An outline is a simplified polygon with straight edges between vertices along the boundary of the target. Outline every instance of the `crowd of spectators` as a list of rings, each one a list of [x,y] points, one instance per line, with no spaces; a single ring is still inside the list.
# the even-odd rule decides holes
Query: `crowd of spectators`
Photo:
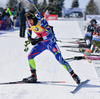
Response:
[[[1,25],[0,29],[4,29],[3,28],[7,29],[11,27],[15,26],[15,19],[19,16],[19,12],[16,10],[8,8],[4,9],[1,7],[0,8],[0,25],[1,23],[0,27]]]
[[[26,23],[26,19],[25,14],[26,12],[24,8],[23,8],[16,10],[8,8],[6,9],[0,8],[0,29],[7,29],[15,27],[20,27],[19,37],[20,36],[21,37],[25,37]]]

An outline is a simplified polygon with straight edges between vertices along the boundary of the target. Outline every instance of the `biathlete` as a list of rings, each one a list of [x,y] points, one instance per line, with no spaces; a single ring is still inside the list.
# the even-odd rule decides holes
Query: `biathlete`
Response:
[[[92,41],[90,49],[80,49],[80,51],[85,52],[89,52],[89,53],[93,52],[98,53],[100,52],[100,27],[99,25],[93,33]]]
[[[78,84],[80,83],[80,79],[77,74],[75,74],[73,70],[67,61],[64,60],[59,49],[57,44],[56,41],[54,34],[47,21],[45,21],[47,20],[43,18],[39,19],[41,18],[38,19],[35,15],[34,12],[30,11],[29,10],[26,14],[26,18],[28,23],[28,29],[27,36],[28,34],[28,39],[34,47],[31,50],[28,56],[28,59],[31,72],[31,76],[23,79],[23,81],[31,83],[33,82],[37,82],[36,68],[36,64],[35,63],[34,58],[44,51],[47,50],[51,51],[55,56],[55,57],[57,60],[58,61],[63,65],[66,70],[70,73],[72,77],[76,82]],[[39,38],[32,38],[32,31],[34,31],[38,37]]]
[[[91,20],[88,25],[85,31],[85,39],[84,37],[86,44],[85,46],[89,48],[90,49],[79,49],[80,52],[86,52],[84,51],[89,52],[90,52],[90,53],[94,51],[96,47],[93,45],[93,40],[94,42],[93,38],[94,40],[94,34],[96,33],[98,25],[98,21],[97,23],[96,19],[91,19]],[[82,45],[84,47],[82,44],[78,45],[81,46]]]
[[[93,33],[93,37],[92,42],[93,40],[92,45],[91,47],[93,47],[93,50],[96,52],[100,52],[100,24],[96,29],[97,30]]]
[[[81,44],[83,43],[79,44],[79,47],[86,47],[90,48],[92,43],[93,32],[95,31],[98,24],[96,20],[97,19],[91,19],[91,20],[85,30],[85,35],[84,39],[86,43],[87,44]]]

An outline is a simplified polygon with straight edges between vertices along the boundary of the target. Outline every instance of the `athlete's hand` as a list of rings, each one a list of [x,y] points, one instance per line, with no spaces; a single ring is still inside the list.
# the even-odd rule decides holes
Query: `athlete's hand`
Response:
[[[36,38],[38,37],[34,38],[28,37],[30,38],[28,38],[32,45],[34,45],[38,43],[39,41],[43,41],[42,35],[40,38]]]

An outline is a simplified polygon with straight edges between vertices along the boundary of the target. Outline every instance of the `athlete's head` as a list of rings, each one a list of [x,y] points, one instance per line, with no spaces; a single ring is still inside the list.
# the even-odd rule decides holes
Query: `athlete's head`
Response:
[[[27,20],[30,25],[36,25],[38,21],[38,20],[35,15],[33,11],[29,10],[31,11],[28,11],[25,15]]]
[[[96,19],[93,19],[89,22],[95,27],[96,27],[97,22]]]

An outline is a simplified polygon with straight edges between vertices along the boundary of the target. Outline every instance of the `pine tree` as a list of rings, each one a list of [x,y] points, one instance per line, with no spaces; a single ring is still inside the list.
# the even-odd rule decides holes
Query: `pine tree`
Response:
[[[72,8],[77,7],[78,8],[79,7],[79,3],[78,0],[73,0],[71,8],[72,6]]]
[[[16,10],[18,7],[18,0],[9,0],[7,4],[5,5],[9,8],[12,8]]]
[[[64,0],[49,0],[49,3],[46,9],[48,10],[50,14],[57,14],[60,18],[62,15],[62,8],[64,4]]]
[[[49,2],[53,2],[53,0],[49,0]]]
[[[89,14],[92,15],[99,14],[99,9],[95,2],[93,1],[95,0],[90,0],[87,6],[86,7],[86,14],[89,15]]]
[[[46,0],[42,0],[44,1],[42,2],[40,7],[38,7],[39,11],[43,13],[46,11],[47,4]]]
[[[97,0],[96,3],[97,7],[98,5],[99,15],[100,13],[100,0]]]
[[[29,9],[30,5],[29,7],[30,2],[27,0],[20,0],[19,4],[20,3],[21,4],[21,8]]]

